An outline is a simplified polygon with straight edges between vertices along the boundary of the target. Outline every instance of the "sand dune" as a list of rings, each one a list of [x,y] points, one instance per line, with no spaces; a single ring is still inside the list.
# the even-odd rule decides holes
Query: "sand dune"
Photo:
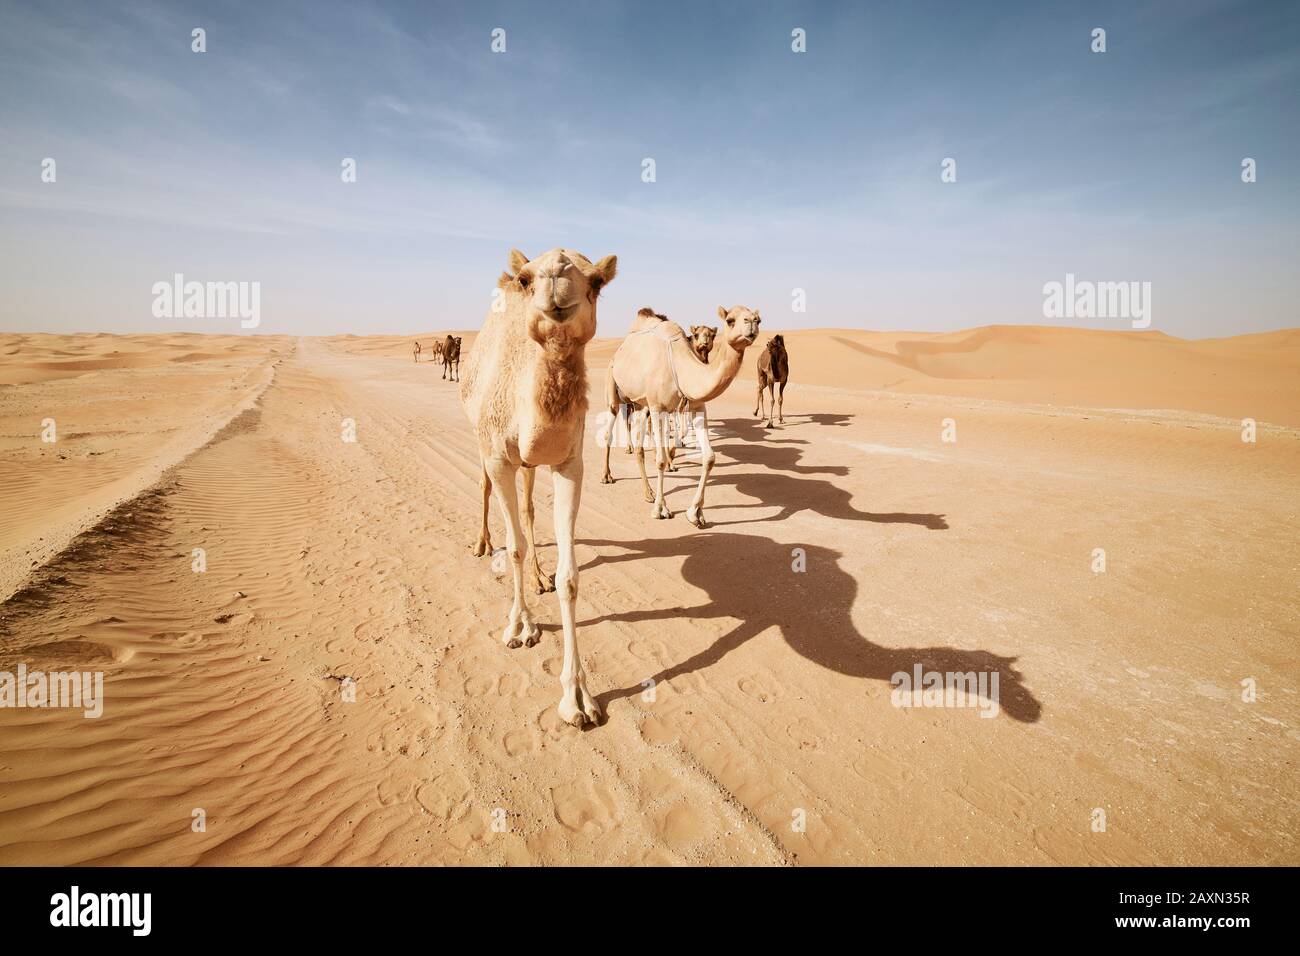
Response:
[[[614,454],[615,486],[594,483],[600,450],[590,441],[577,556],[582,566],[579,633],[590,682],[609,720],[584,734],[558,722],[557,610],[551,594],[533,600],[546,634],[536,649],[506,650],[496,638],[510,598],[504,575],[467,550],[476,533],[478,460],[454,390],[431,361],[411,362],[411,335],[290,340],[230,336],[0,336],[0,668],[101,669],[107,677],[102,718],[49,709],[0,709],[0,863],[1152,863],[1297,864],[1299,709],[1295,676],[1296,474],[1300,473],[1300,331],[1192,343],[1154,334],[994,326],[943,335],[832,330],[785,332],[793,369],[784,426],[768,431],[753,420],[752,366],[711,410],[719,455],[705,529],[649,519],[629,455]],[[927,670],[996,673],[1002,691],[994,720],[974,709],[893,707],[890,676],[918,664]],[[598,340],[589,347],[593,435],[603,369],[618,340]],[[553,568],[549,476],[540,477],[538,526],[544,565]],[[690,461],[670,481],[669,506],[681,512],[697,475]],[[1241,442],[1241,418],[1259,421],[1257,442]],[[59,441],[40,441],[43,419],[56,419]],[[949,417],[958,441],[940,438]]]

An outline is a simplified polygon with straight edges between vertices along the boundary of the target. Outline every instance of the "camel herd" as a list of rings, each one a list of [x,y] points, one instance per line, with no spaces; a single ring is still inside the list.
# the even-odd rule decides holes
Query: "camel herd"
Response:
[[[577,727],[600,722],[600,707],[588,689],[577,645],[576,608],[579,575],[574,553],[576,520],[582,494],[584,429],[588,404],[585,347],[596,332],[597,297],[616,275],[617,259],[611,254],[594,263],[574,250],[556,248],[532,260],[514,249],[496,286],[501,292],[466,357],[463,379],[459,374],[461,339],[451,336],[433,346],[434,356],[443,360],[443,377],[458,381],[461,400],[478,442],[481,462],[481,531],[472,551],[478,557],[493,552],[488,521],[489,502],[494,491],[506,524],[506,549],[512,570],[513,600],[501,638],[508,648],[533,646],[541,634],[528,609],[526,591],[557,591],[563,633],[562,696],[557,709],[562,720]],[[690,334],[661,314],[642,308],[606,370],[605,397],[609,415],[600,436],[605,448],[603,483],[612,483],[609,458],[615,424],[624,420],[638,437],[627,446],[635,451],[645,497],[655,518],[672,517],[664,498],[664,472],[673,469],[673,450],[692,430],[700,453],[701,477],[685,516],[695,527],[704,528],[704,492],[715,458],[708,434],[707,403],[722,394],[739,373],[745,351],[757,340],[761,320],[758,310],[739,305],[717,310],[722,327],[691,326]],[[543,572],[537,558],[532,497],[537,465],[551,466],[557,563],[554,580]],[[778,419],[789,366],[781,335],[771,338],[759,363],[759,404],[765,386],[774,395],[767,425]],[[645,468],[645,433],[648,428],[655,451],[658,484],[652,492]],[[522,508],[515,481],[523,470]],[[413,349],[417,363],[422,350],[418,342]]]
[[[447,335],[443,342],[434,342],[431,348],[432,356],[434,361],[442,360],[443,365],[443,379],[447,381],[449,369],[453,374],[451,381],[459,381],[459,367],[462,338]],[[416,340],[413,350],[414,360],[418,363],[423,350],[420,343]]]

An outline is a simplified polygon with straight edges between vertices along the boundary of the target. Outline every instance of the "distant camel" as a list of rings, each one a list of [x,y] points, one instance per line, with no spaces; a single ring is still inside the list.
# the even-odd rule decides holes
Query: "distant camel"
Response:
[[[720,306],[718,311],[726,326],[718,363],[707,365],[699,359],[681,327],[647,308],[639,310],[631,331],[618,348],[606,372],[606,398],[611,417],[604,436],[605,466],[602,483],[614,483],[609,468],[609,447],[616,413],[622,404],[648,410],[655,449],[658,474],[657,491],[652,494],[645,469],[643,441],[637,443],[636,454],[646,500],[653,503],[652,518],[672,517],[664,499],[664,475],[669,463],[665,437],[669,416],[680,411],[690,411],[701,454],[701,476],[695,496],[686,513],[688,521],[700,528],[706,527],[703,511],[705,485],[715,459],[708,437],[706,403],[725,391],[740,369],[745,349],[756,340],[761,320],[758,311],[739,305],[729,310]]]
[[[444,347],[443,342],[435,341],[430,348],[432,360],[436,362],[441,360],[444,352]]]
[[[442,349],[443,367],[442,378],[449,379],[448,369],[452,369],[455,376],[449,378],[453,381],[459,381],[459,369],[460,353],[462,338],[447,335]]]
[[[690,326],[690,336],[691,348],[704,363],[708,364],[712,348],[718,331],[717,327],[701,326]],[[684,446],[687,436],[693,429],[689,415],[685,413],[678,413],[675,423],[680,439],[680,443]],[[670,468],[672,455],[670,451]]]
[[[785,349],[782,334],[772,336],[758,361],[756,409],[753,414],[758,417],[762,417],[764,387],[769,390],[769,404],[766,427],[773,427],[772,417],[775,411],[780,424],[784,424],[783,411],[783,394],[789,375],[788,355]]]
[[[512,570],[514,599],[501,640],[509,647],[532,646],[540,639],[540,630],[529,614],[524,586],[523,531],[534,555],[531,494],[537,465],[551,466],[557,559],[555,580],[563,630],[564,651],[560,674],[562,696],[557,712],[563,721],[577,727],[600,721],[600,707],[588,690],[576,642],[576,603],[579,579],[573,546],[583,473],[583,441],[587,403],[585,347],[596,331],[597,295],[615,277],[617,261],[611,254],[594,264],[577,251],[556,248],[530,261],[521,251],[511,250],[508,271],[498,279],[504,310],[491,309],[467,357],[466,377],[458,391],[477,438],[483,470],[484,508],[493,486],[506,521],[506,543]],[[521,526],[516,474],[524,469],[525,523]],[[487,536],[486,516],[480,545]]]
[[[691,348],[700,359],[707,364],[718,330],[717,328],[705,326],[690,326],[690,338]]]
[[[419,342],[415,340],[414,347],[414,361],[418,363],[421,352],[421,346]]]

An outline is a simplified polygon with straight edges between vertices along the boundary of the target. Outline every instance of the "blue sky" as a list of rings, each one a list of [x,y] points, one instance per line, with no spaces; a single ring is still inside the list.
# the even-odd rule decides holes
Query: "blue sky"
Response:
[[[239,331],[232,319],[154,319],[150,286],[179,272],[194,281],[260,281],[263,333],[401,332],[478,327],[512,245],[532,256],[557,245],[620,258],[620,275],[601,299],[601,335],[621,334],[639,306],[650,305],[684,324],[711,320],[719,303],[760,306],[767,326],[947,330],[993,323],[1042,323],[1042,286],[1071,272],[1084,279],[1151,281],[1153,329],[1195,338],[1300,325],[1296,305],[1300,282],[1300,3],[1235,0],[1099,3],[392,3],[0,3],[0,329],[49,331]],[[1258,183],[1241,183],[1240,161],[1257,159]],[[341,183],[342,158],[357,159],[358,182]],[[1107,29],[1107,53],[1090,52],[1090,31]],[[207,30],[207,53],[190,52],[192,28]],[[57,183],[40,182],[42,158],[57,160]],[[957,160],[957,183],[939,182],[944,157]],[[807,30],[807,54],[791,52],[792,28]],[[791,289],[806,289],[807,312],[791,311]],[[506,29],[506,53],[490,51],[493,28]],[[643,158],[655,159],[657,182],[641,182]],[[1070,324],[1126,329],[1127,321],[1074,321]]]

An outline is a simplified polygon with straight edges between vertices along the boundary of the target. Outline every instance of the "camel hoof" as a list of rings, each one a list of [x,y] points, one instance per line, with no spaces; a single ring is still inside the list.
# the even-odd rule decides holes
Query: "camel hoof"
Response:
[[[648,503],[655,503],[656,499],[653,493],[646,493],[644,496],[644,500]]]
[[[523,618],[516,622],[508,624],[502,636],[502,641],[508,649],[516,649],[525,645],[530,646],[536,644],[540,637],[540,627],[529,619]]]
[[[611,484],[615,483],[615,480],[611,474],[607,473],[599,480],[604,484]]]
[[[554,591],[555,587],[553,577],[542,572],[538,572],[535,581],[535,586],[538,594],[543,594]]]
[[[688,522],[700,529],[706,529],[708,526],[704,518],[702,511],[697,512],[693,517],[688,509],[687,516]]]
[[[589,694],[580,691],[582,703],[579,703],[579,694],[575,694],[572,698],[566,696],[559,704],[557,710],[561,720],[574,727],[580,729],[589,724],[594,726],[600,723],[602,715],[599,707]]]
[[[491,551],[490,543],[480,538],[472,547],[472,552],[475,557],[481,557],[487,554]]]
[[[557,712],[563,722],[580,729],[586,724],[589,718],[578,706],[576,700],[565,698],[558,704]]]

